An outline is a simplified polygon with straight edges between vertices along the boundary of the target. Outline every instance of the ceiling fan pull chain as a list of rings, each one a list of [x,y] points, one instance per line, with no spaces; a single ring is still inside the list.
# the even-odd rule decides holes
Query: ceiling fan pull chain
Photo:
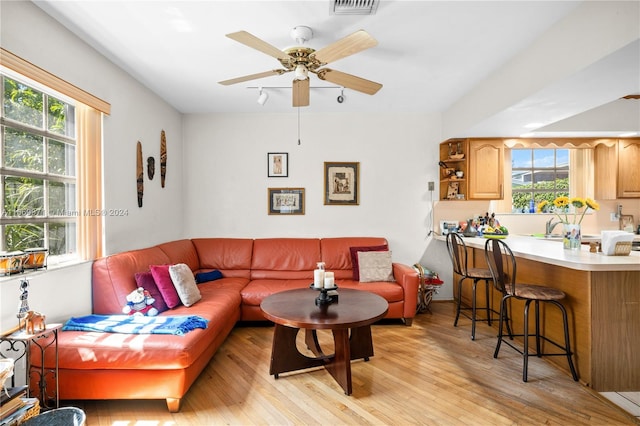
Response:
[[[301,145],[300,134],[300,108],[298,105],[297,109],[298,119],[298,145]]]

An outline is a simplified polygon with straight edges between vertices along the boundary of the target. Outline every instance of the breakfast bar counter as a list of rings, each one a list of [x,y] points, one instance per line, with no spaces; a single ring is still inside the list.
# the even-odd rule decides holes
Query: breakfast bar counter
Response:
[[[557,288],[565,292],[567,296],[563,302],[568,310],[572,350],[581,382],[599,392],[609,391],[626,392],[640,391],[640,252],[632,252],[625,256],[607,256],[601,253],[591,253],[588,245],[582,245],[580,250],[564,250],[562,241],[549,240],[527,236],[510,235],[504,240],[509,246],[517,259],[517,281]],[[469,253],[469,267],[487,267],[484,254],[485,237],[464,237]],[[555,309],[541,310],[543,332],[562,342],[561,327],[555,327],[562,319]],[[522,329],[522,303],[511,303],[510,313],[515,329]],[[558,367],[569,372],[566,360],[561,357],[549,357]],[[493,290],[490,302],[494,308],[499,306],[501,295]],[[466,294],[467,286],[463,286],[462,300],[470,305],[470,291]],[[483,306],[482,292],[478,292],[478,305]],[[445,237],[436,237],[443,242]],[[547,323],[554,326],[545,327]]]

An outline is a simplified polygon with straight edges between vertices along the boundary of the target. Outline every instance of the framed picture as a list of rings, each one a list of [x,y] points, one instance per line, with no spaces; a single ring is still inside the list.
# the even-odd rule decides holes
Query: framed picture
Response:
[[[268,161],[268,177],[288,177],[288,153],[267,153]]]
[[[305,188],[268,188],[268,215],[304,215],[305,203]]]
[[[324,205],[359,205],[359,162],[324,162]]]

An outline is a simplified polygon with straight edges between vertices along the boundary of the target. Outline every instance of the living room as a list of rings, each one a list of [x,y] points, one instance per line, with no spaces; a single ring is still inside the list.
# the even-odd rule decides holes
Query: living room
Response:
[[[484,80],[444,111],[383,112],[376,108],[377,96],[360,98],[347,90],[344,106],[357,101],[371,106],[345,113],[305,111],[290,107],[288,94],[273,92],[264,108],[256,103],[257,90],[244,89],[242,96],[251,107],[249,112],[225,111],[224,104],[211,113],[184,113],[139,81],[145,76],[132,76],[30,1],[2,2],[1,47],[110,103],[110,114],[104,116],[103,141],[104,208],[127,210],[127,216],[104,217],[104,255],[112,254],[184,238],[207,237],[285,237],[380,236],[388,238],[395,260],[410,265],[420,262],[441,273],[448,286],[436,297],[444,301],[452,298],[450,260],[429,234],[439,226],[433,218],[457,209],[461,217],[488,210],[491,205],[485,202],[441,203],[445,213],[435,213],[432,200],[440,194],[428,192],[427,182],[439,180],[438,144],[452,136],[514,136],[508,129],[506,133],[475,133],[473,126],[485,119],[481,110],[498,111],[519,84],[529,81],[533,87],[545,77],[539,67],[513,81],[521,65],[509,62],[502,71]],[[621,2],[605,8],[604,2],[585,2],[567,7],[562,23],[589,22],[565,37],[581,40],[575,52],[597,51],[591,48],[595,38],[601,50],[592,55],[602,57],[638,43],[637,2]],[[91,262],[30,274],[30,304],[45,313],[52,322],[91,312]],[[323,163],[330,161],[359,162],[361,199],[358,206],[323,205]],[[167,140],[167,180],[163,188],[158,179],[146,182],[143,208],[136,204],[135,145],[140,140],[146,156],[160,157],[160,132],[164,129]],[[306,189],[305,215],[267,215],[267,189],[271,187],[293,187]],[[1,328],[14,323],[19,281],[12,277],[0,281]],[[288,178],[267,177],[267,153],[288,152]],[[640,205],[637,199],[603,201],[601,211],[605,222],[618,204],[638,218]],[[522,53],[518,59],[540,60],[546,56],[533,48]],[[553,68],[578,65],[556,52]],[[212,72],[209,80],[202,82],[203,89],[233,75],[216,75]],[[394,76],[380,76],[379,80],[392,90]],[[284,113],[269,107],[280,102],[291,109]],[[508,221],[530,221],[531,217],[508,216]],[[536,217],[535,229],[543,229],[545,219]],[[248,50],[234,50],[234,55],[254,55]],[[606,26],[599,32],[590,31],[596,23]],[[553,40],[543,39],[539,42],[552,46]],[[608,11],[610,19],[602,19],[603,10]],[[417,90],[413,96],[430,96]],[[242,67],[237,74],[253,71]],[[632,31],[612,30],[632,27]],[[366,19],[360,25],[368,30]],[[243,25],[235,30],[251,29]],[[168,51],[166,61],[173,62]]]

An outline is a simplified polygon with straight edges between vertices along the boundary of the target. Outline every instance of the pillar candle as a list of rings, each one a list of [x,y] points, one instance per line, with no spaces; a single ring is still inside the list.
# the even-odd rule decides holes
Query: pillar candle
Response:
[[[315,271],[314,269],[314,288],[322,288],[324,284],[325,275],[325,271],[320,269],[316,269]]]
[[[327,271],[326,273],[325,271],[324,282],[324,288],[333,288],[335,287],[334,276],[334,272]]]

